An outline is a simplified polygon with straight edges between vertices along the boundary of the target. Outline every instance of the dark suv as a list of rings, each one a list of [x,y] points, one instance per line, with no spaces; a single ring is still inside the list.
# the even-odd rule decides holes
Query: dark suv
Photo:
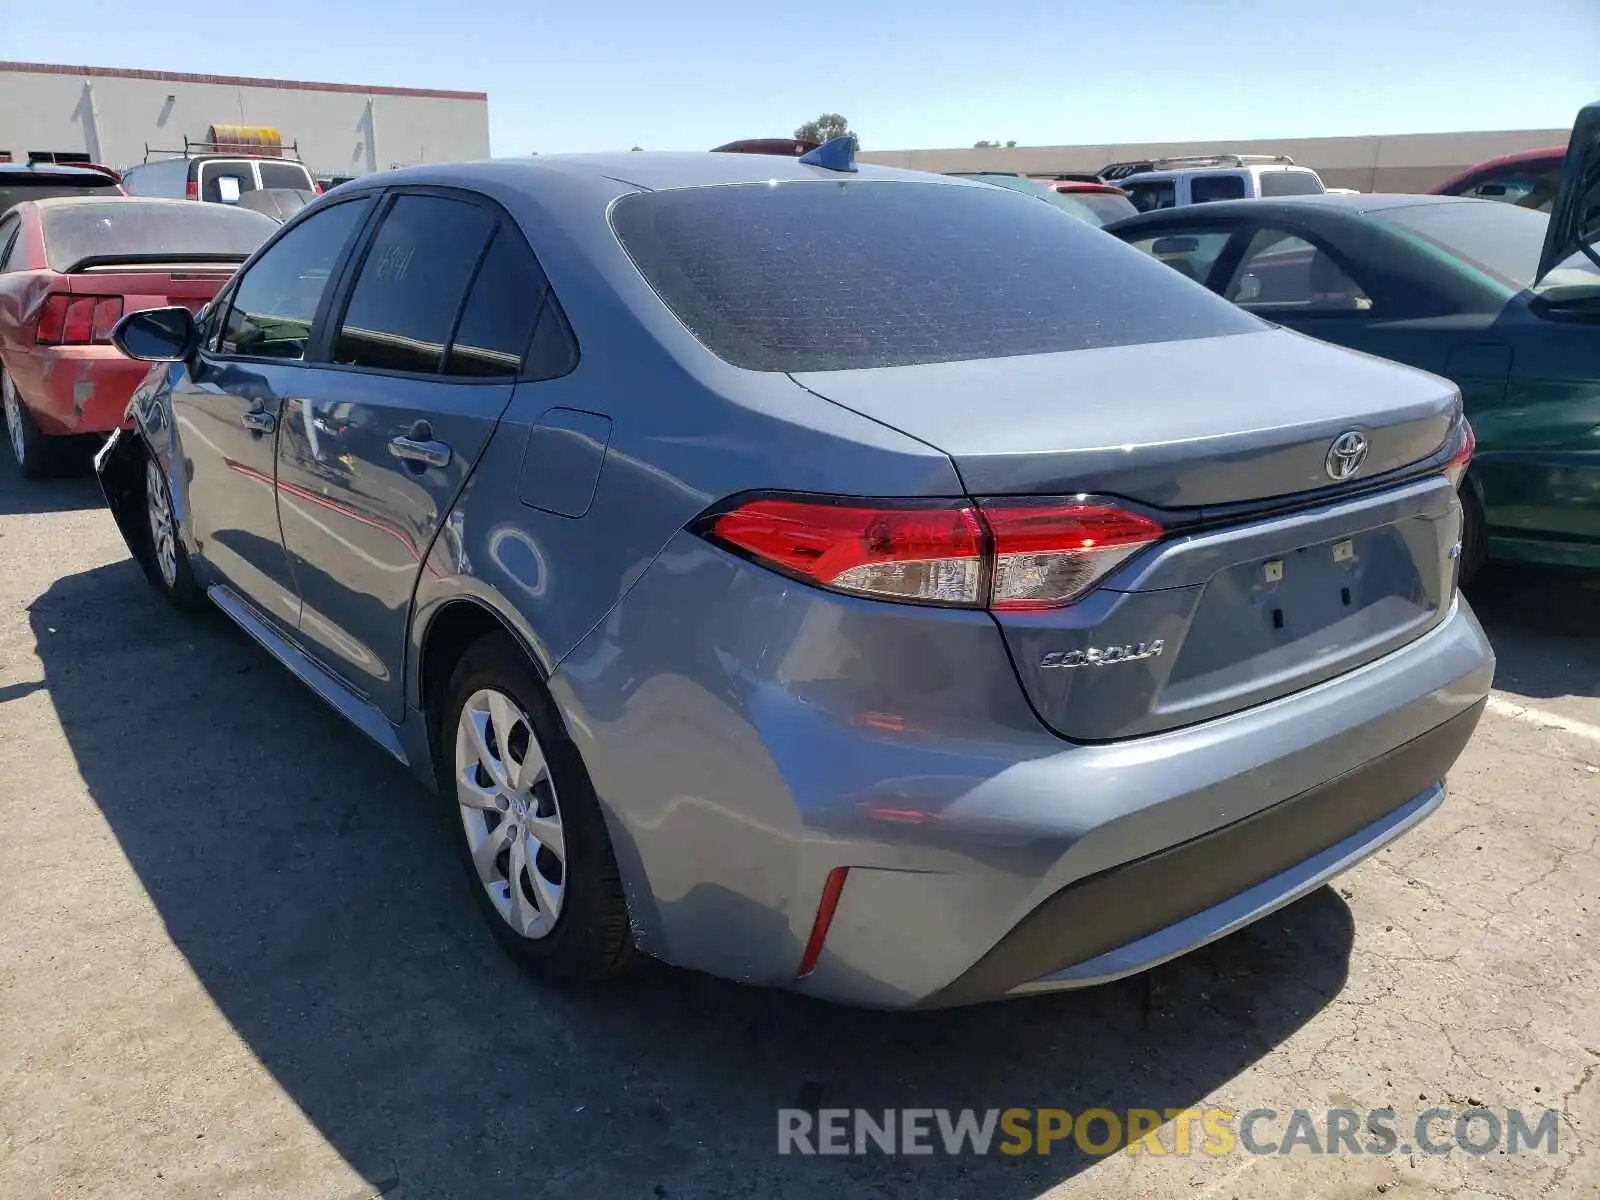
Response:
[[[89,164],[70,164],[36,163],[24,164],[0,163],[0,213],[21,202],[63,196],[94,196],[119,194],[123,191],[116,173],[108,168]]]

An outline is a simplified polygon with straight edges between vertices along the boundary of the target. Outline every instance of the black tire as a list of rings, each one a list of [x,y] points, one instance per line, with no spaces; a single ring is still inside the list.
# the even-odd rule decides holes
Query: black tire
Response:
[[[7,443],[21,475],[30,480],[40,480],[52,474],[56,454],[52,441],[43,434],[8,373],[0,367],[0,404],[4,405],[7,434]],[[11,426],[14,418],[17,425]]]
[[[1486,524],[1481,502],[1473,484],[1470,479],[1463,481],[1460,490],[1460,498],[1462,506],[1461,553],[1459,571],[1459,584],[1463,587],[1467,586],[1479,572],[1487,558]]]
[[[513,960],[542,980],[567,985],[593,984],[628,969],[636,960],[623,889],[605,821],[579,753],[566,733],[558,711],[522,648],[507,634],[491,634],[471,644],[460,659],[436,709],[434,760],[437,780],[471,892],[496,941]],[[558,802],[566,853],[562,871],[564,895],[552,930],[538,938],[524,936],[500,913],[475,865],[459,799],[455,774],[457,730],[465,707],[473,696],[486,688],[504,693],[525,716],[544,756]]]
[[[138,493],[143,501],[147,553],[141,556],[141,565],[148,580],[175,608],[185,612],[198,612],[207,607],[207,597],[195,577],[189,557],[177,527],[170,492],[164,471],[153,457],[146,456],[142,468],[144,479]],[[169,525],[171,559],[164,559],[157,506],[164,508]],[[153,492],[158,503],[152,505]]]

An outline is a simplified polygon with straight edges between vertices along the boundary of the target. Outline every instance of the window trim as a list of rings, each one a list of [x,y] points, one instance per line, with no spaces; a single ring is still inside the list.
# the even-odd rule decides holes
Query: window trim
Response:
[[[12,251],[21,240],[22,228],[22,219],[20,214],[6,213],[0,220],[0,274],[13,272],[6,265]],[[11,223],[8,231],[7,221]],[[25,268],[18,267],[18,271]]]
[[[1270,304],[1248,307],[1229,300],[1243,311],[1278,325],[1290,318],[1322,320],[1332,318],[1356,319],[1391,318],[1391,299],[1382,287],[1372,288],[1370,277],[1352,268],[1352,260],[1323,235],[1301,224],[1270,217],[1258,217],[1241,225],[1243,240],[1236,246],[1230,244],[1228,251],[1234,251],[1227,275],[1219,276],[1216,294],[1226,300],[1226,286],[1243,266],[1257,234],[1268,231],[1300,239],[1331,259],[1372,303],[1368,309],[1295,308],[1282,304]],[[1222,265],[1226,253],[1218,259],[1218,268]]]
[[[254,363],[291,367],[317,366],[313,353],[319,342],[330,301],[343,281],[354,248],[363,244],[372,227],[373,215],[378,206],[373,203],[374,193],[365,191],[329,204],[305,209],[287,224],[244,263],[225,287],[227,310],[221,314],[214,349],[202,346],[199,352],[204,361]],[[350,246],[330,269],[329,286],[325,288],[313,317],[306,345],[306,353],[297,359],[290,359],[228,353],[221,350],[221,337],[234,310],[237,291],[262,258],[299,225],[344,204],[365,203],[369,209]]]
[[[319,312],[321,327],[315,330],[302,363],[326,370],[384,378],[430,380],[461,386],[501,386],[541,382],[571,374],[581,361],[581,345],[570,321],[560,303],[548,273],[518,223],[497,201],[479,192],[446,186],[414,184],[383,188],[379,205],[356,241],[331,293],[336,301],[326,313]],[[469,203],[487,211],[494,222],[475,263],[452,322],[437,373],[424,373],[333,362],[332,352],[361,269],[384,218],[400,196],[427,196]],[[545,283],[516,374],[497,376],[450,375],[443,371],[468,302],[494,240],[507,230],[521,241]],[[546,307],[553,304],[559,309],[573,349],[571,369],[555,376],[531,372],[528,356]]]

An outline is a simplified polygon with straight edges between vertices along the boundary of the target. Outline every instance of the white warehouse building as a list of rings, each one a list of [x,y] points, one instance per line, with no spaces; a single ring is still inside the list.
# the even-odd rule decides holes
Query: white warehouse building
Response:
[[[121,170],[213,138],[212,130],[244,130],[299,156],[318,179],[339,179],[416,163],[477,159],[489,156],[487,94],[480,92],[327,83],[0,61],[0,161],[90,161]]]

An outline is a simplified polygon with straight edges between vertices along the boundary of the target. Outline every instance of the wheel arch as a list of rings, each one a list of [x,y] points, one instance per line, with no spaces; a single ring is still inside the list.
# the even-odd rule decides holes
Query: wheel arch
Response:
[[[548,680],[549,674],[547,665],[518,627],[495,606],[477,595],[461,595],[444,600],[421,616],[421,627],[414,636],[415,664],[409,698],[412,704],[426,715],[429,729],[430,745],[437,734],[437,700],[465,650],[476,641],[496,633],[505,633],[521,648],[542,684]]]

